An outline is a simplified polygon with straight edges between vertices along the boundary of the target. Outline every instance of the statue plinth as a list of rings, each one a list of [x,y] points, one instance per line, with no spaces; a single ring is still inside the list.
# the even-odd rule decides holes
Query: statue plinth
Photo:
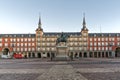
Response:
[[[68,58],[68,48],[66,43],[64,42],[60,42],[56,47],[57,51],[56,58],[56,60],[68,60],[69,56]]]

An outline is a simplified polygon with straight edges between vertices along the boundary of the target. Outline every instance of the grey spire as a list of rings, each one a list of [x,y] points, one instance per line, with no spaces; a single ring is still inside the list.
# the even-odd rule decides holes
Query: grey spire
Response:
[[[39,16],[38,28],[41,28],[41,24],[42,26],[41,21],[41,17]]]
[[[85,12],[83,15],[83,28],[86,28],[86,24],[85,17]]]

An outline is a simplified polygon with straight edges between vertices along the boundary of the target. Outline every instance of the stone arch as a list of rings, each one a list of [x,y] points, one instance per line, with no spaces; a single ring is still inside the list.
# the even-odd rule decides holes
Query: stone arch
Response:
[[[38,55],[38,58],[41,58],[41,53],[36,54]]]
[[[3,54],[4,55],[9,55],[10,52],[9,48],[5,48],[2,50]]]
[[[120,47],[117,47],[115,50],[115,57],[120,57]]]

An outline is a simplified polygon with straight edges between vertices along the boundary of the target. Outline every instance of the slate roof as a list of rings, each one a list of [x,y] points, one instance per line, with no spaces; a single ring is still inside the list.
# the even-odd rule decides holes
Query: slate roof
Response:
[[[99,36],[108,37],[112,37],[119,36],[120,38],[120,33],[88,33],[89,37],[101,37]],[[35,35],[37,34],[0,34],[0,37],[31,37],[35,38]],[[43,35],[46,36],[60,36],[62,32],[45,32]],[[72,36],[81,36],[81,33],[79,32],[63,32],[65,34]]]

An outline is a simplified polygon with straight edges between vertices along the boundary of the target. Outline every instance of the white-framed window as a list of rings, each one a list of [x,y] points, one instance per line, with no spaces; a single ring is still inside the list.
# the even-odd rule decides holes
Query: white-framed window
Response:
[[[27,46],[27,43],[25,43],[25,46]]]
[[[108,42],[105,42],[106,46],[108,46]]]
[[[21,38],[21,42],[23,42],[23,38]]]
[[[16,40],[14,37],[13,41],[15,42]]]
[[[23,43],[21,43],[21,46],[23,46]]]
[[[51,48],[47,48],[48,52],[50,49]]]
[[[35,51],[35,48],[32,48],[32,51]]]
[[[104,41],[104,38],[102,38],[102,41]]]
[[[31,46],[31,43],[28,43],[28,46]]]
[[[38,46],[40,46],[40,43],[38,43]]]
[[[52,48],[50,49],[54,51],[55,49],[56,48]]]
[[[101,49],[101,47],[98,47],[99,52]]]
[[[104,46],[104,42],[102,42],[102,46]]]
[[[18,49],[17,47],[17,51],[20,51],[19,47]]]
[[[25,51],[27,51],[27,48],[25,48]]]
[[[2,47],[2,43],[0,43],[0,47]]]
[[[28,48],[28,51],[31,51],[31,48]]]
[[[90,41],[92,41],[92,38],[90,38]]]
[[[94,45],[92,44],[94,43],[90,42],[90,46]]]
[[[93,50],[91,46],[90,49],[91,52]]]
[[[28,38],[28,41],[31,41],[31,38]]]
[[[114,38],[112,38],[112,41],[114,41]]]
[[[104,47],[102,47],[102,50],[104,50]]]
[[[95,52],[97,49],[97,47],[94,47]]]
[[[39,51],[40,51],[40,48],[36,49]]]
[[[106,52],[108,49],[108,47],[106,47]]]
[[[23,48],[21,48],[21,51],[23,51]]]
[[[32,46],[35,46],[35,43],[32,43]]]
[[[9,39],[5,38],[5,42],[9,41],[7,40]]]
[[[33,39],[32,37],[32,41],[35,41],[34,37]]]
[[[37,38],[37,41],[40,41],[40,38]]]
[[[98,42],[98,46],[101,46],[101,44],[102,43]]]
[[[51,43],[47,43],[47,46],[51,45],[49,44]]]
[[[19,42],[18,44],[17,42],[17,46],[20,46]]]
[[[2,42],[2,38],[0,38],[0,42]]]
[[[43,46],[45,46],[45,43],[42,43]]]
[[[106,41],[108,41],[108,38],[106,38]]]
[[[98,41],[100,41],[100,38],[98,38]]]
[[[27,38],[24,38],[24,41],[27,41]]]
[[[5,43],[5,47],[9,46],[8,45],[8,43]]]
[[[94,45],[95,46],[98,44],[95,42]]]
[[[96,41],[96,38],[94,38],[94,41]]]
[[[42,48],[43,51],[45,51],[45,48]]]
[[[87,38],[83,38],[84,41],[87,41]]]
[[[18,37],[17,39],[18,43],[20,40]]]

